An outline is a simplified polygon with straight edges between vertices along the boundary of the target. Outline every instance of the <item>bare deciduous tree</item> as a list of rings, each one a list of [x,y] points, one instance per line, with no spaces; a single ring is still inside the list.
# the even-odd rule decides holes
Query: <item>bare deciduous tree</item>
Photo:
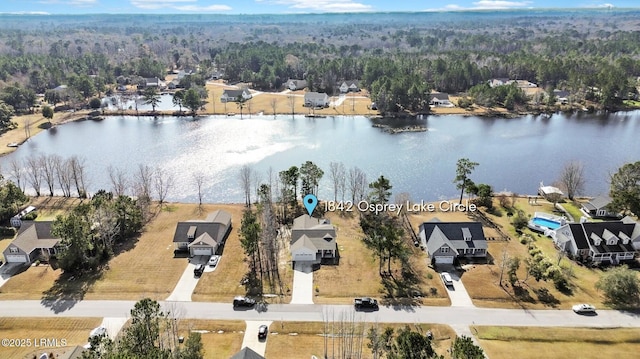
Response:
[[[203,196],[202,189],[205,179],[205,177],[204,173],[200,172],[196,172],[194,175],[194,181],[197,187],[198,195],[198,202],[201,207],[202,204],[202,200]]]
[[[291,111],[292,117],[294,116],[295,112],[295,101],[296,99],[294,95],[289,95],[288,98],[289,103]]]
[[[245,197],[245,206],[250,208],[251,204],[251,184],[253,172],[250,166],[245,164],[241,167],[239,176]]]
[[[23,180],[24,176],[24,170],[21,163],[14,157],[15,158],[12,158],[9,164],[10,169],[12,177],[15,181],[17,186],[24,192],[25,188],[25,184]]]
[[[71,165],[70,160],[64,160],[59,156],[54,158],[57,178],[64,197],[71,197],[72,176]]]
[[[156,193],[157,193],[160,206],[163,204],[168,194],[171,190],[175,181],[173,175],[165,171],[158,167],[155,171],[154,181]]]
[[[331,162],[330,165],[329,174],[333,184],[334,192],[334,201],[337,201],[339,193],[342,190],[344,196],[344,186],[346,175],[346,170],[344,164],[341,162]]]
[[[86,198],[87,196],[86,186],[87,182],[86,177],[86,162],[85,158],[73,155],[69,160],[69,164],[71,171],[71,177],[76,188],[77,193],[79,198]]]
[[[363,171],[356,166],[350,169],[348,175],[348,184],[349,190],[351,194],[351,198],[353,202],[360,201],[365,197],[366,189],[368,186],[366,175]]]
[[[27,175],[27,179],[30,184],[35,191],[36,196],[40,196],[41,192],[42,171],[38,157],[29,157],[26,159]]]
[[[138,170],[135,174],[135,192],[137,197],[143,201],[150,202],[151,198],[151,191],[153,176],[153,172],[151,168],[147,165],[139,164]]]
[[[584,169],[582,163],[578,161],[571,161],[566,163],[560,175],[559,181],[561,186],[565,190],[567,195],[570,200],[574,200],[574,196],[581,194],[584,190],[585,182],[584,173]]]
[[[39,157],[40,165],[42,169],[43,178],[49,190],[49,196],[54,196],[55,178],[56,178],[55,174],[56,170],[55,163],[55,156],[58,156],[54,154],[48,156],[43,154]]]
[[[109,165],[108,169],[108,173],[114,195],[117,197],[125,195],[128,184],[128,181],[125,172],[120,169],[117,169]]]

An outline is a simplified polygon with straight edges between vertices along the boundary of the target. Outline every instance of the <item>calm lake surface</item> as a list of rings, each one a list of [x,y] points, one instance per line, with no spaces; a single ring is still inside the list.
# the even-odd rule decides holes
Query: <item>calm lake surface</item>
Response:
[[[370,119],[363,117],[333,117],[312,119],[299,116],[264,116],[240,117],[205,116],[197,119],[166,117],[109,117],[102,121],[83,121],[63,125],[35,136],[10,155],[0,159],[2,167],[7,172],[9,159],[54,153],[66,158],[76,155],[86,158],[90,192],[110,188],[106,167],[111,165],[133,174],[140,163],[160,167],[175,176],[175,186],[168,197],[172,201],[196,202],[198,196],[193,174],[202,171],[206,176],[204,201],[209,202],[243,202],[243,196],[239,179],[239,168],[248,163],[259,173],[262,182],[267,182],[267,169],[272,168],[275,173],[310,159],[325,171],[320,190],[320,198],[334,198],[329,173],[329,162],[343,162],[347,168],[357,166],[366,172],[369,183],[382,174],[391,180],[394,194],[407,191],[414,201],[455,198],[459,193],[452,182],[455,176],[456,161],[464,156],[480,164],[470,177],[477,183],[488,183],[497,191],[507,190],[522,194],[535,194],[541,181],[548,185],[558,179],[563,166],[569,161],[578,160],[583,163],[587,181],[585,194],[593,196],[608,193],[608,176],[625,163],[640,160],[640,111],[602,115],[584,114],[543,116],[527,116],[515,119],[487,118],[455,116],[433,116],[412,122],[428,126],[428,132],[389,134],[373,127]]]

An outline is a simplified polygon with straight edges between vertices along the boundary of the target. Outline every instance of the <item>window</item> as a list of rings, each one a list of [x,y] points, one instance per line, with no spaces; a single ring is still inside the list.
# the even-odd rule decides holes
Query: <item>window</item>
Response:
[[[20,250],[16,247],[10,247],[9,251],[11,252],[9,253],[18,253],[19,251]]]
[[[449,252],[449,248],[447,247],[441,247],[441,252],[443,253],[447,253]]]

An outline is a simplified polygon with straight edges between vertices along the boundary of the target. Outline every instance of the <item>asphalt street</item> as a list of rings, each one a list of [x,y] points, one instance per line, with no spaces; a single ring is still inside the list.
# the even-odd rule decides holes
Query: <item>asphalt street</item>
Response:
[[[177,312],[181,318],[228,320],[268,321],[313,321],[320,322],[327,318],[337,317],[343,313],[353,313],[357,320],[368,322],[401,323],[433,323],[455,325],[539,326],[544,327],[560,326],[571,327],[640,327],[640,314],[613,310],[599,310],[596,315],[579,315],[569,310],[536,310],[448,307],[389,307],[381,306],[378,312],[354,312],[353,306],[345,305],[270,304],[264,309],[234,310],[231,303],[186,302],[165,301],[160,303],[166,311]],[[135,301],[118,301],[86,300],[78,302],[70,301],[58,301],[50,303],[34,300],[0,301],[0,316],[7,317],[129,317]]]

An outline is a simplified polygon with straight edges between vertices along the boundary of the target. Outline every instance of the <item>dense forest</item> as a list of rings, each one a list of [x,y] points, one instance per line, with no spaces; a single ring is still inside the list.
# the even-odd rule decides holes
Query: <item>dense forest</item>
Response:
[[[469,99],[483,105],[524,106],[528,100],[520,91],[497,90],[486,85],[491,78],[506,78],[530,81],[547,91],[555,89],[568,91],[574,103],[589,102],[603,109],[618,109],[624,99],[636,99],[639,72],[640,36],[637,11],[583,10],[579,11],[526,11],[490,12],[290,15],[161,15],[88,15],[60,16],[0,15],[0,126],[6,125],[12,114],[32,111],[38,94],[48,94],[47,101],[80,104],[111,91],[118,85],[133,84],[150,77],[164,78],[167,73],[176,70],[197,70],[194,76],[189,76],[182,87],[202,86],[213,74],[221,74],[230,83],[245,82],[262,91],[279,90],[289,78],[306,79],[310,90],[333,94],[343,80],[358,80],[362,88],[368,89],[382,112],[418,112],[428,108],[429,92],[464,93]],[[57,98],[51,89],[66,85],[65,98]]]

